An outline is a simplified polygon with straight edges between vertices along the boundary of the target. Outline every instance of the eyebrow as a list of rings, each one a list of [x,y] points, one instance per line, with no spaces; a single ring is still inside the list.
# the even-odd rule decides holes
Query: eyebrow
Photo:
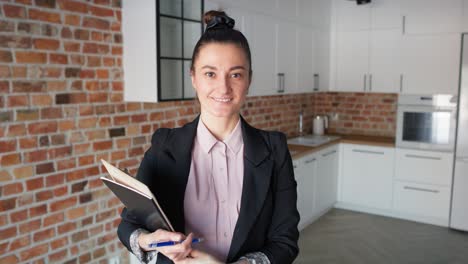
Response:
[[[240,69],[245,70],[245,67],[241,66],[233,66],[235,67],[232,67],[228,70],[232,71],[233,70]],[[200,69],[206,69],[204,68],[208,69],[217,70],[217,68],[213,66],[207,65],[204,66]]]

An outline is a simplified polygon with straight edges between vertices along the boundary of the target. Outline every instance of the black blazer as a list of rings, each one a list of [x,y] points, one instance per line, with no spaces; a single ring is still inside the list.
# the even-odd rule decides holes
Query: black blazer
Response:
[[[296,207],[297,195],[291,157],[288,150],[285,135],[279,132],[266,132],[252,127],[241,117],[244,146],[244,176],[240,210],[227,260],[227,262],[233,262],[247,253],[259,251],[264,253],[272,263],[286,264],[292,263],[299,251],[297,243],[299,235],[297,227],[299,220],[299,214]],[[166,213],[176,231],[185,233],[184,212],[184,194],[190,170],[192,147],[199,119],[198,118],[182,127],[172,129],[162,128],[157,130],[152,137],[152,145],[145,154],[137,174],[137,178],[148,186]],[[130,250],[129,238],[132,232],[138,228],[144,228],[125,208],[121,213],[122,220],[118,228],[118,236],[122,243]],[[168,258],[159,253],[157,264],[172,263]]]

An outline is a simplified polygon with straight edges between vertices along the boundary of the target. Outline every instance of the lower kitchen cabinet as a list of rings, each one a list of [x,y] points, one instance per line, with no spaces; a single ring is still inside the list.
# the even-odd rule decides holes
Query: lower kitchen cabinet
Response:
[[[297,190],[298,196],[297,207],[301,217],[299,228],[301,230],[332,208],[337,200],[337,179],[339,162],[338,145],[335,145],[293,161],[295,177],[297,182]]]
[[[343,144],[341,186],[341,202],[367,208],[379,209],[387,210],[392,208],[392,190],[394,170],[394,148],[351,144]]]

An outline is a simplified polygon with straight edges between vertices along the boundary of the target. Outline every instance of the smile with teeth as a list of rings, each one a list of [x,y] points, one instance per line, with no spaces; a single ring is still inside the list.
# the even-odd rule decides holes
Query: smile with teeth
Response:
[[[224,102],[224,103],[232,101],[232,98],[219,98],[213,97],[211,98],[218,102]]]

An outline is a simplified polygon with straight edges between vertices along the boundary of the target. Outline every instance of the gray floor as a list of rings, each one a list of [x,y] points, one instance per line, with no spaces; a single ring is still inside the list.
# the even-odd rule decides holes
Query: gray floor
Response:
[[[388,263],[422,263],[426,264],[439,263],[443,264],[456,263],[468,263],[468,233],[431,225],[422,224],[403,220],[337,209],[333,209],[301,232],[299,243],[300,253],[294,264],[305,263]]]

